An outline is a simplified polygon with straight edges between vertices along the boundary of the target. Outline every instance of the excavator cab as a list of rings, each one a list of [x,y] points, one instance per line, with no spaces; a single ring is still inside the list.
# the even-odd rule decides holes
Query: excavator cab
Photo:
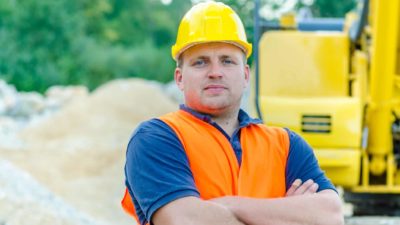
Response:
[[[310,19],[297,22],[291,13],[282,17],[279,25],[263,27],[256,21],[256,29],[264,31],[256,41],[255,62],[255,80],[254,84],[256,109],[260,118],[268,125],[287,127],[303,136],[314,150],[320,165],[334,184],[344,188],[350,201],[357,204],[354,209],[359,209],[360,214],[374,211],[363,210],[368,208],[366,198],[381,199],[384,195],[390,199],[398,199],[391,205],[400,206],[400,180],[396,148],[393,130],[400,106],[400,88],[396,88],[399,72],[399,1],[362,0],[357,13],[349,14],[345,20],[329,19]],[[400,124],[397,129],[400,135]]]

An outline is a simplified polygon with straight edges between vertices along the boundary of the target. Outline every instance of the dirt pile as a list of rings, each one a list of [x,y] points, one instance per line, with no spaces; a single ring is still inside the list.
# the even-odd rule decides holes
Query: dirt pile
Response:
[[[112,81],[99,88],[89,95],[80,89],[70,89],[61,92],[62,88],[52,92],[51,108],[62,107],[64,99],[71,99],[60,111],[32,122],[16,126],[16,121],[12,120],[7,114],[10,110],[4,110],[0,114],[0,166],[0,224],[9,225],[129,225],[135,224],[133,220],[123,212],[119,204],[124,190],[124,182],[123,169],[125,157],[125,148],[130,135],[139,122],[177,109],[178,105],[167,96],[168,92],[179,94],[177,90],[169,91],[173,84],[164,88],[159,84],[138,79]],[[370,224],[400,224],[400,218],[376,217],[349,217],[345,220],[347,225]],[[2,140],[9,140],[6,145]],[[21,127],[22,131],[15,134]]]
[[[56,196],[36,181],[27,173],[17,168],[8,162],[4,161],[0,161],[0,184],[1,188],[0,195],[0,224],[17,225],[40,225],[45,224],[88,225],[100,225],[100,223],[95,221],[67,204],[60,198]]]
[[[126,80],[116,80],[106,84],[87,96],[80,97],[71,102],[60,111],[49,118],[27,127],[20,133],[20,151],[0,150],[0,155],[31,174],[40,183],[44,185],[53,193],[77,210],[84,213],[100,222],[107,224],[133,224],[132,220],[122,212],[119,204],[124,188],[123,170],[126,146],[129,137],[139,122],[178,109],[177,104],[164,95],[161,85],[151,82],[138,79],[130,79]],[[44,225],[53,223],[41,223]]]

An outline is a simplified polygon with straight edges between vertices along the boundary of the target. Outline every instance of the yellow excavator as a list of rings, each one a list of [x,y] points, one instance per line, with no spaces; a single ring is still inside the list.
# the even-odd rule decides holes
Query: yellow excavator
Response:
[[[354,215],[400,215],[400,33],[400,0],[364,0],[359,2],[358,11],[347,14],[344,20],[330,19],[311,19],[297,20],[293,14],[288,14],[281,17],[279,22],[276,26],[260,21],[256,12],[255,25],[255,65],[254,99],[256,111],[266,124],[287,127],[303,136],[314,149],[320,165],[334,184],[343,187],[345,200],[354,204]],[[258,9],[259,5],[257,0],[255,4]]]

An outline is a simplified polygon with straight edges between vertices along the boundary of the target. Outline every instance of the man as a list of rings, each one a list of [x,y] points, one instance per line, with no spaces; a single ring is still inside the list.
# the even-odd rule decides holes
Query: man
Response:
[[[140,224],[168,225],[173,224],[233,224],[343,224],[339,198],[334,187],[320,169],[311,149],[301,137],[287,129],[264,126],[259,120],[250,118],[240,107],[241,97],[249,82],[250,70],[245,60],[251,55],[251,45],[247,41],[242,22],[231,8],[221,3],[208,2],[196,5],[185,15],[180,24],[176,43],[172,48],[172,56],[177,62],[175,73],[175,81],[184,94],[185,103],[180,110],[142,123],[136,130],[128,145],[126,166],[125,170],[127,191],[122,203],[125,209],[137,219]]]

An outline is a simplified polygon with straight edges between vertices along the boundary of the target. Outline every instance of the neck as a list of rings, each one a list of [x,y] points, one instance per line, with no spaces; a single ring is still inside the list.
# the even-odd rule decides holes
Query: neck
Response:
[[[190,106],[186,104],[186,106],[193,110],[203,114],[206,114],[210,116],[213,122],[217,123],[226,133],[227,134],[231,137],[233,133],[239,126],[238,115],[239,115],[240,105],[234,106],[232,106],[228,108],[217,110],[197,110],[196,107]]]
[[[213,121],[217,123],[230,137],[232,136],[234,131],[238,128],[239,124],[238,117],[238,111],[234,112],[236,113],[231,113],[224,115],[212,116]]]

